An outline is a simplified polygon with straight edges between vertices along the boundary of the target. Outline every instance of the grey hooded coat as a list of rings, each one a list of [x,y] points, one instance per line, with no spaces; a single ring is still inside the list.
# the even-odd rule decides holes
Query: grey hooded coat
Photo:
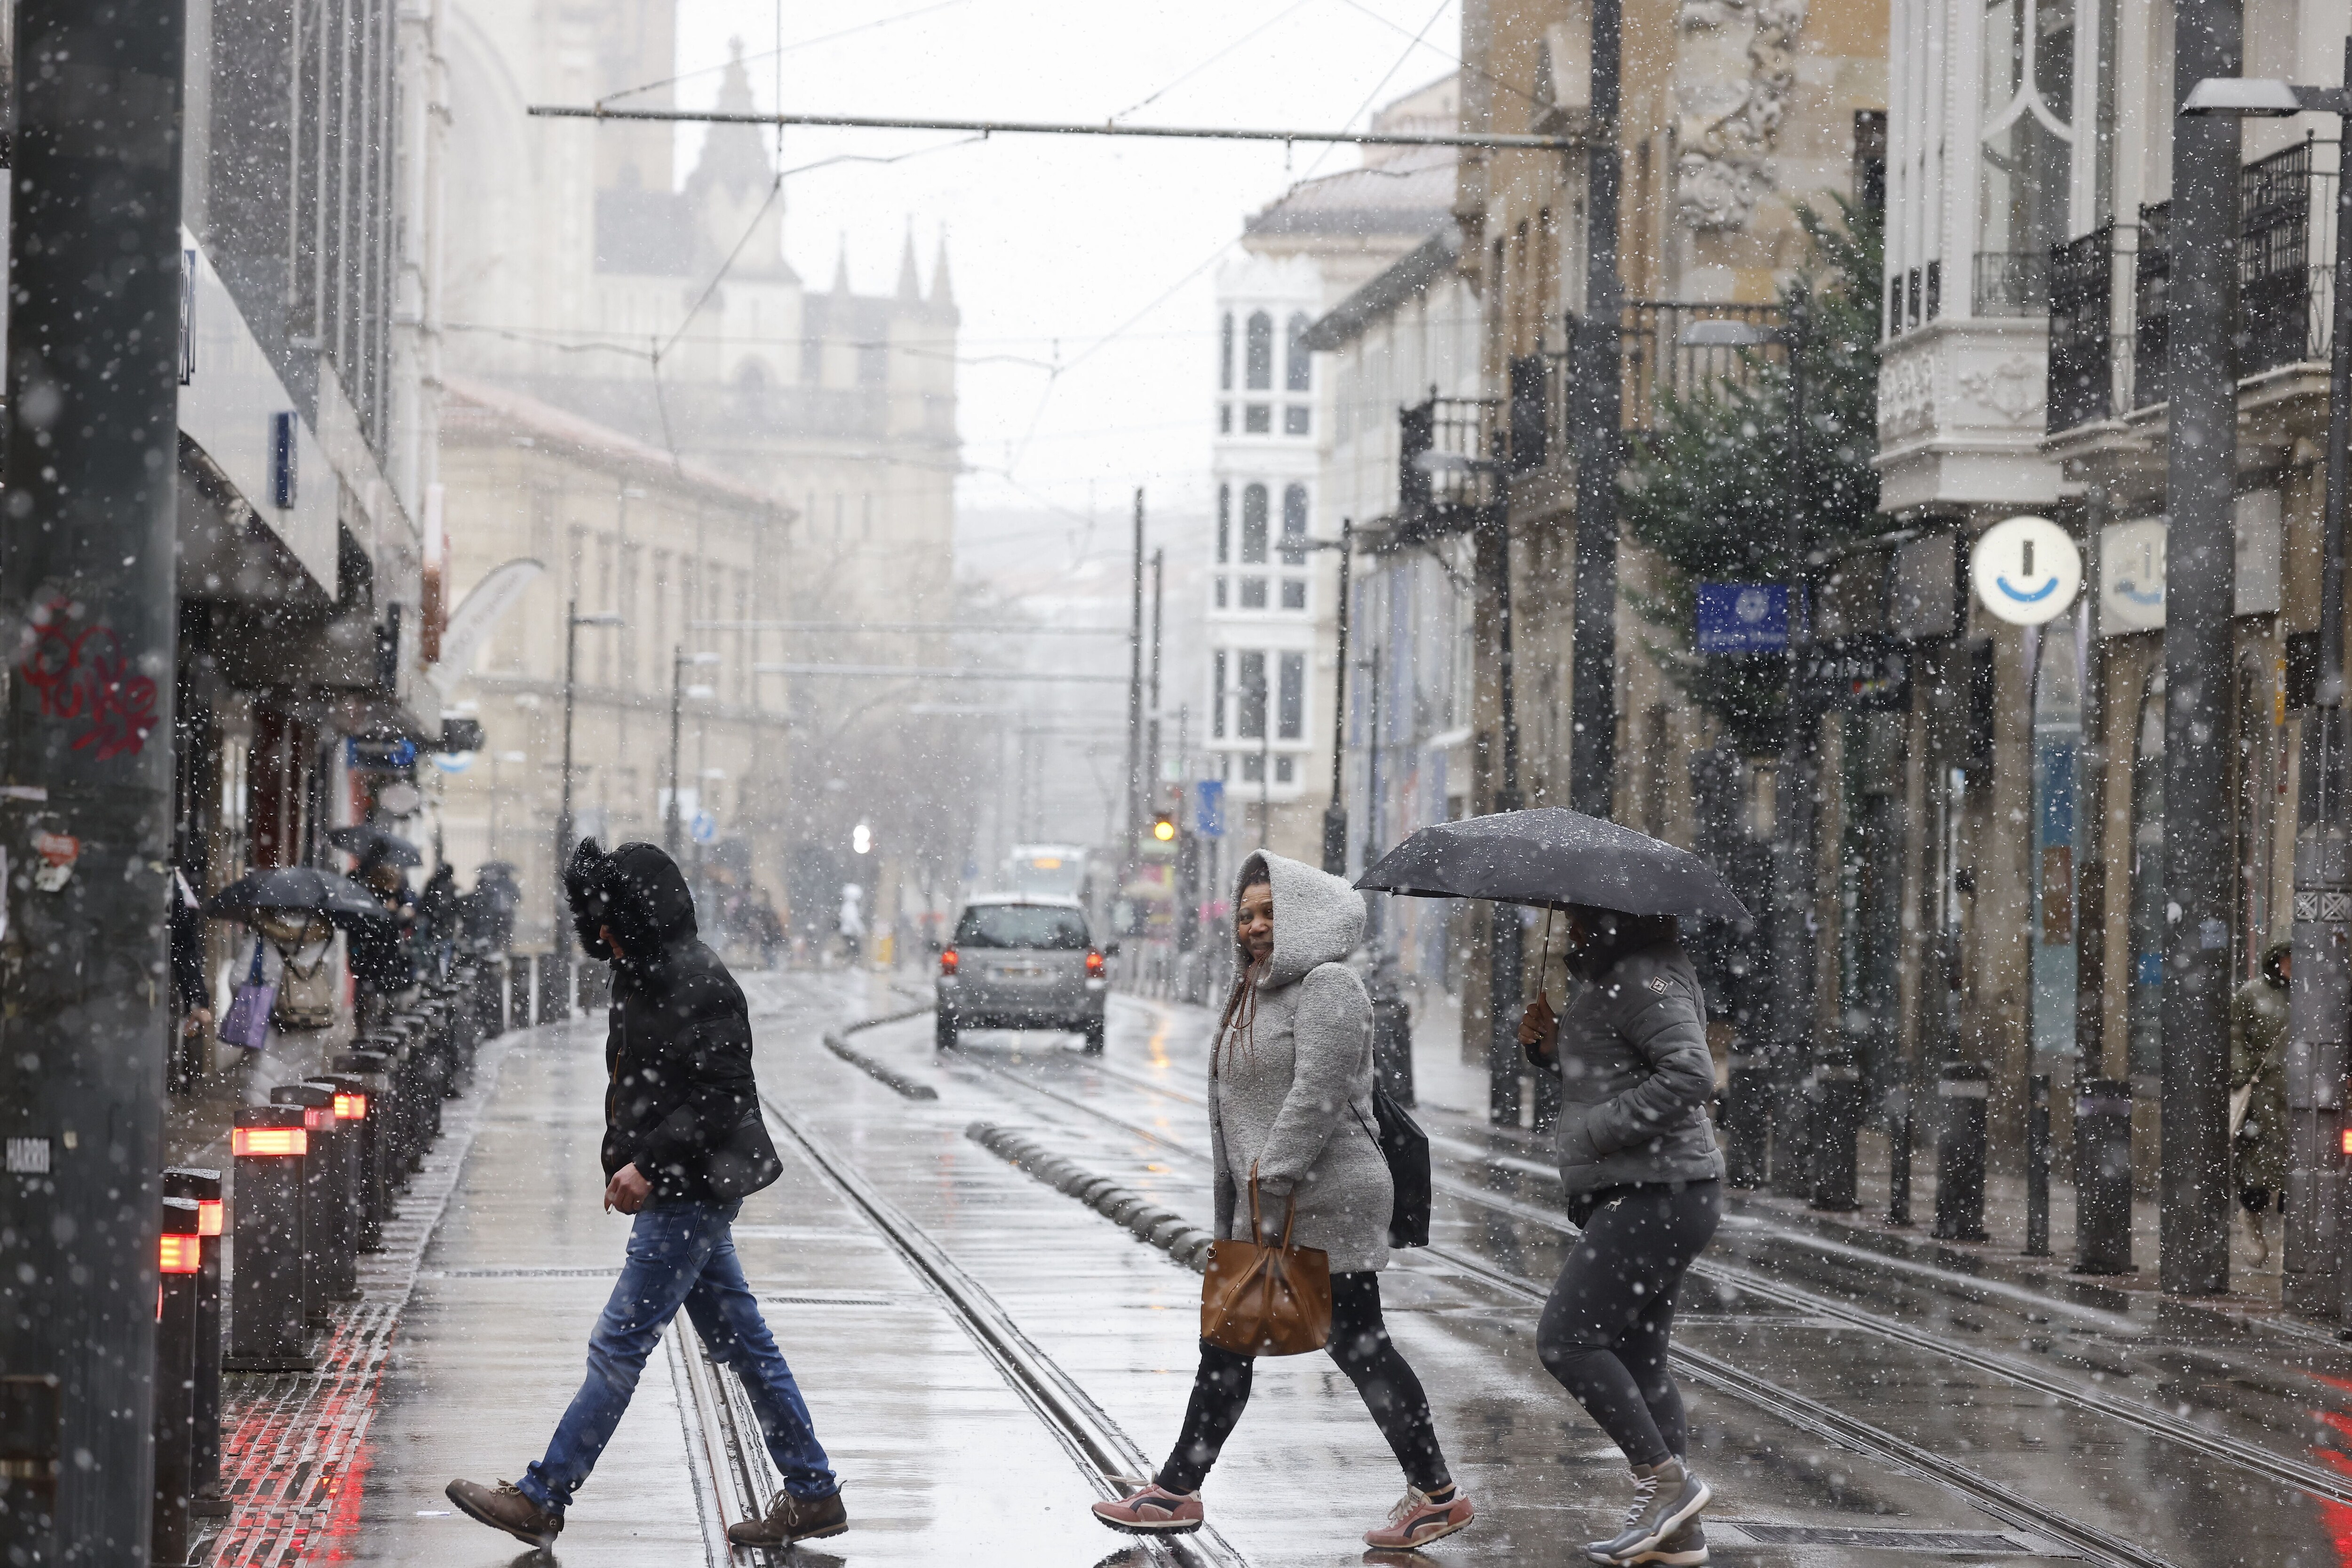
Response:
[[[1291,1243],[1326,1251],[1333,1273],[1377,1270],[1386,1266],[1392,1189],[1389,1168],[1371,1133],[1373,1070],[1369,1000],[1362,983],[1342,962],[1360,942],[1366,917],[1362,897],[1345,881],[1301,863],[1261,851],[1250,858],[1268,868],[1274,903],[1274,952],[1256,991],[1255,1023],[1224,1039],[1213,1061],[1209,1089],[1214,1159],[1216,1234],[1223,1238],[1249,1238],[1248,1182],[1253,1165],[1257,1169],[1265,1242],[1278,1239],[1290,1202],[1298,1207]]]
[[[1679,944],[1668,940],[1623,954],[1581,988],[1560,1017],[1558,1051],[1563,1099],[1558,1123],[1558,1156],[1566,1196],[1618,1185],[1692,1182],[1720,1178],[1725,1169],[1706,1109],[1714,1089],[1714,1069],[1706,1037],[1704,1003],[1695,967]]]

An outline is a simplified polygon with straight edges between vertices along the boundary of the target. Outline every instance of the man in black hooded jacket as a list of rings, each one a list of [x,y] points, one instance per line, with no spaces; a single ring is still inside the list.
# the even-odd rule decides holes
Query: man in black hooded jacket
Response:
[[[781,1167],[759,1111],[747,1003],[721,960],[698,939],[691,894],[676,864],[660,848],[633,842],[604,855],[592,838],[580,844],[564,876],[576,929],[589,955],[614,963],[606,1053],[605,1208],[635,1215],[625,1268],[590,1342],[587,1378],[561,1421],[547,1451],[519,1483],[452,1481],[446,1495],[470,1517],[545,1549],[562,1530],[564,1510],[609,1441],[660,1332],[682,1306],[716,1361],[733,1366],[751,1399],[784,1485],[764,1517],[731,1525],[729,1538],[739,1546],[772,1547],[840,1533],[848,1527],[840,1491],[791,1372],[762,1320],[734,1249],[730,1227],[744,1196],[773,1182]]]

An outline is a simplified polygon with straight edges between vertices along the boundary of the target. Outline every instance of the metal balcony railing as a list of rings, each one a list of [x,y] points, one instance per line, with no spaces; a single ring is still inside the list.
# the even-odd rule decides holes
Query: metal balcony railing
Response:
[[[2050,331],[2046,428],[2053,434],[2167,402],[2169,395],[2169,203],[2140,207],[2137,229],[2112,224],[2050,249],[2048,267]],[[2251,377],[2298,363],[2326,363],[2329,354],[2338,150],[2335,142],[2309,139],[2245,166],[2241,173],[2236,318],[2240,376]],[[2119,311],[2125,300],[2131,305],[2127,323]]]
[[[2046,387],[2047,429],[2053,433],[2112,416],[2114,377],[2111,356],[2116,226],[2110,222],[2090,234],[2052,247],[2046,276],[2050,322]]]
[[[1415,538],[1458,531],[1475,521],[1473,509],[1490,504],[1496,492],[1494,469],[1472,469],[1442,460],[1449,457],[1492,459],[1512,476],[1573,472],[1583,404],[1572,383],[1570,353],[1564,349],[1513,357],[1507,366],[1507,398],[1454,398],[1437,395],[1400,410],[1399,529]],[[1702,321],[1736,321],[1768,330],[1780,325],[1777,305],[1630,300],[1623,309],[1620,337],[1621,430],[1636,433],[1656,427],[1668,397],[1691,398],[1714,386],[1748,382],[1763,363],[1785,355],[1777,343],[1749,348],[1685,345],[1684,329]],[[1565,326],[1570,342],[1580,324],[1571,314]],[[1427,452],[1440,455],[1436,465],[1423,463]]]

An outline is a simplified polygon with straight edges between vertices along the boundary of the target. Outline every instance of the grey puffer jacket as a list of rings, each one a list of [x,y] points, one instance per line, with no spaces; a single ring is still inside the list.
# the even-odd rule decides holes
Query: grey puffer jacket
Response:
[[[1376,1270],[1386,1266],[1392,1187],[1386,1162],[1371,1134],[1373,1068],[1368,997],[1360,980],[1342,962],[1360,943],[1366,918],[1362,897],[1343,880],[1296,861],[1261,852],[1250,858],[1268,867],[1274,904],[1275,948],[1256,992],[1255,1024],[1217,1051],[1209,1086],[1214,1161],[1216,1235],[1230,1239],[1249,1238],[1248,1182],[1253,1163],[1258,1171],[1265,1241],[1277,1240],[1291,1202],[1298,1207],[1291,1243],[1325,1251],[1334,1273]]]
[[[1704,1002],[1694,965],[1678,943],[1668,940],[1624,954],[1580,990],[1560,1018],[1558,1042],[1563,1100],[1559,1121],[1558,1156],[1567,1195],[1620,1185],[1719,1179],[1726,1170],[1706,1108],[1714,1089],[1713,1063],[1706,1042]]]

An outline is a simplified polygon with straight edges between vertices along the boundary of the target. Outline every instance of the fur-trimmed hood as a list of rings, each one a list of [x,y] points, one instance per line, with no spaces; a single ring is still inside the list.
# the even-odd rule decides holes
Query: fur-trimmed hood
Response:
[[[1345,880],[1302,863],[1265,851],[1255,851],[1243,862],[1239,875],[1246,877],[1253,864],[1262,864],[1267,868],[1274,902],[1275,944],[1267,972],[1259,982],[1263,990],[1296,984],[1321,963],[1345,961],[1361,942],[1367,917],[1363,896]]]

